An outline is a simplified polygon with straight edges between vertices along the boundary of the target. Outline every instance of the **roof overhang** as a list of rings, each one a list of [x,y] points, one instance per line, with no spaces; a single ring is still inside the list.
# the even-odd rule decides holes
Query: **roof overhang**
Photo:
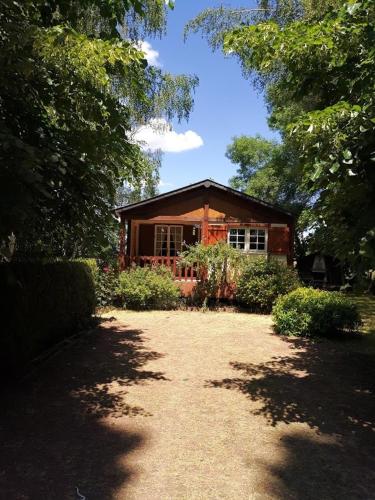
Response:
[[[198,188],[204,188],[208,189],[213,188],[232,194],[246,201],[252,202],[286,215],[294,217],[292,213],[281,208],[276,205],[268,203],[264,201],[246,194],[242,192],[213,181],[209,179],[205,179],[196,183],[191,184],[178,189],[173,190],[142,201],[115,208],[114,213],[119,216],[135,209],[144,207],[165,199],[187,192],[192,191]]]

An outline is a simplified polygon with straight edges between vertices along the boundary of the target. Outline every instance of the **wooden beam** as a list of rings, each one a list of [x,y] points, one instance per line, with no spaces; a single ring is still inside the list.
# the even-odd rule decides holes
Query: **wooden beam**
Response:
[[[120,271],[121,271],[125,270],[126,266],[125,244],[126,238],[126,229],[124,217],[121,215],[120,221],[119,242],[119,259],[118,257]]]
[[[204,245],[208,245],[208,230],[209,210],[209,202],[207,198],[204,203],[204,214],[202,222],[202,242]]]

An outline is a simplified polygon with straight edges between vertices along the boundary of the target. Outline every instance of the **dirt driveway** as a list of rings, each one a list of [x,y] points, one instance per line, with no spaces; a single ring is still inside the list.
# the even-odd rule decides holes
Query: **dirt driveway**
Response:
[[[77,499],[76,486],[87,500],[134,499],[138,500],[227,499],[375,499],[375,359],[360,342],[310,342],[282,339],[271,333],[270,317],[229,313],[171,312],[120,313],[111,321],[108,317],[100,328],[44,364],[34,377],[3,397],[1,417],[0,499]]]

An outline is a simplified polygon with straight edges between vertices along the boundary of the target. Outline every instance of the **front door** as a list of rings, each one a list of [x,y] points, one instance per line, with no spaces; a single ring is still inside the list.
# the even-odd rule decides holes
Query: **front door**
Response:
[[[173,225],[155,225],[155,236],[154,240],[155,244],[155,256],[161,256],[172,257],[176,256],[180,253],[182,249],[183,235],[183,226]]]

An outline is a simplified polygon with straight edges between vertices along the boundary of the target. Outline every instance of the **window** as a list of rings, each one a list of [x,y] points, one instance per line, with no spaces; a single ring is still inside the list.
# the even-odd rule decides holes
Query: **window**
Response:
[[[233,247],[238,249],[245,250],[245,242],[246,230],[241,228],[237,228],[239,229],[230,229],[229,232],[229,244]]]
[[[266,249],[266,231],[263,229],[251,229],[249,230],[250,234],[249,249],[251,251],[265,251]]]
[[[156,225],[155,228],[155,256],[163,256],[172,257],[177,256],[182,249],[183,226],[178,226]]]
[[[244,251],[255,252],[267,252],[267,232],[265,229],[247,228],[230,228],[228,235],[228,243],[233,247]]]

